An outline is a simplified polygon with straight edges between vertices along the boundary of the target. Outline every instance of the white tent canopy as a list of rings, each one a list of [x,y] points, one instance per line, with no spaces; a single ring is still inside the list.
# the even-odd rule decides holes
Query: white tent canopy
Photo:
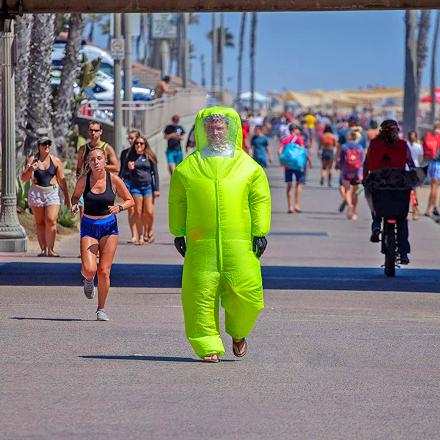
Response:
[[[270,97],[264,95],[258,92],[254,92],[254,100],[259,103],[264,104],[270,102]],[[244,101],[250,101],[251,99],[251,92],[249,91],[250,92],[245,92],[240,95],[241,100]]]

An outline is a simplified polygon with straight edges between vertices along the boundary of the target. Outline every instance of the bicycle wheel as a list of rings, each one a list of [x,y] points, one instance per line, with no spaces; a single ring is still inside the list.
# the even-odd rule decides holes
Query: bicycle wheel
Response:
[[[395,224],[384,221],[384,234],[385,260],[384,272],[387,277],[395,277],[396,250],[396,243]]]

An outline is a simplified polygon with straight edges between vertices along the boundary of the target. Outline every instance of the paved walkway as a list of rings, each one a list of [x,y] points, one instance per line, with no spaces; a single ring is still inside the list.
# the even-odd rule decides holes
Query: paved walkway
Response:
[[[94,322],[95,303],[84,298],[80,284],[77,236],[64,240],[58,251],[64,256],[58,260],[33,257],[2,257],[0,264],[0,415],[0,438],[72,439],[76,438],[149,439],[391,439],[438,438],[440,394],[439,242],[440,227],[426,218],[411,223],[412,265],[398,271],[396,279],[386,279],[380,267],[383,261],[378,246],[369,243],[369,215],[363,199],[359,221],[351,222],[336,211],[339,201],[337,190],[319,187],[317,169],[311,171],[303,196],[303,214],[287,215],[281,170],[274,166],[269,171],[273,200],[273,221],[268,250],[262,260],[267,305],[249,341],[249,355],[239,362],[231,354],[229,338],[225,337],[227,352],[223,363],[209,366],[196,361],[184,337],[179,288],[182,261],[172,245],[167,229],[166,185],[157,203],[156,244],[137,247],[126,244],[128,233],[125,221],[121,223],[122,235],[112,275],[112,285],[107,308],[111,322]]]

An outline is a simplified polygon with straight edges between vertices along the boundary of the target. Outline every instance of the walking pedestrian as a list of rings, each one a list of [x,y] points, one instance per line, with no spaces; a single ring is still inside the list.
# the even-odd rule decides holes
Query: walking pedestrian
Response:
[[[166,154],[168,166],[168,170],[171,176],[177,164],[182,162],[183,158],[182,147],[181,142],[183,141],[185,132],[184,128],[180,124],[179,126],[180,118],[177,114],[172,117],[172,123],[166,126],[164,130],[164,137],[167,141],[167,147]]]
[[[423,148],[421,144],[418,140],[417,131],[408,131],[407,143],[412,159],[414,163],[415,167],[420,167],[420,164],[423,159]],[[410,198],[413,216],[413,220],[417,220],[419,217],[419,206],[417,194],[417,190],[418,189],[414,188],[411,193],[411,198]]]
[[[291,165],[290,167],[284,164],[284,179],[286,183],[286,190],[288,209],[287,213],[301,213],[302,211],[300,207],[300,199],[303,185],[305,181],[305,170],[308,162],[310,167],[312,167],[312,163],[309,152],[305,147],[303,138],[299,135],[299,131],[293,122],[289,127],[291,135],[283,139],[278,150],[278,155],[280,158],[284,149],[288,145],[292,144],[300,154],[297,155],[297,159],[304,158],[305,156],[305,162],[302,161]],[[293,186],[293,177],[294,175],[296,180],[295,193],[295,199],[293,200],[292,190]],[[301,153],[300,148],[305,151]]]
[[[127,139],[129,144],[128,148],[122,150],[120,157],[120,166],[119,177],[123,180],[129,191],[130,191],[129,182],[130,171],[127,165],[128,164],[127,157],[129,153],[133,150],[135,140],[142,135],[138,130],[130,130]],[[134,219],[134,207],[127,209],[129,226],[130,228],[131,238],[128,242],[129,244],[133,244],[136,242],[138,234],[137,233],[136,223]]]
[[[264,168],[267,168],[268,163],[272,163],[273,161],[271,151],[270,151],[268,138],[263,134],[263,127],[259,125],[255,126],[254,135],[251,140],[252,154],[253,159]]]
[[[438,190],[440,179],[440,122],[435,123],[434,132],[428,132],[425,137],[423,147],[424,155],[424,159],[428,164],[428,175],[431,180],[430,193],[428,199],[428,204],[426,209],[424,215],[429,217],[433,214],[440,217],[440,213],[437,207],[438,201]]]
[[[212,107],[200,111],[196,119],[195,131],[196,137],[196,152],[185,159],[172,175],[169,197],[169,224],[171,233],[175,236],[175,247],[185,257],[182,284],[182,297],[186,334],[196,354],[206,362],[218,362],[225,351],[220,335],[218,309],[220,301],[225,310],[225,330],[232,338],[233,354],[242,358],[247,352],[247,337],[250,333],[264,304],[259,258],[263,253],[267,244],[266,238],[270,225],[270,191],[266,175],[261,167],[242,150],[242,133],[239,115],[232,108]]]
[[[329,187],[331,187],[332,175],[332,170],[334,161],[336,144],[337,143],[336,138],[333,132],[331,125],[325,125],[323,134],[320,137],[319,147],[318,152],[318,156],[321,160],[321,174],[320,185],[323,186],[324,185],[324,181],[327,177],[327,183]]]
[[[59,158],[49,153],[53,141],[48,137],[41,137],[37,142],[38,146],[38,150],[36,154],[31,154],[28,159],[26,167],[22,175],[23,183],[32,179],[32,185],[28,193],[28,202],[34,217],[38,242],[40,247],[39,257],[47,256],[52,257],[59,257],[54,248],[56,237],[56,224],[61,205],[60,192],[60,188],[64,196],[64,203],[70,210],[70,200],[62,162]]]
[[[127,164],[129,172],[128,182],[130,192],[134,200],[134,219],[138,236],[135,239],[135,244],[142,245],[146,242],[151,243],[154,241],[153,227],[154,215],[154,200],[160,196],[159,187],[159,175],[157,165],[157,158],[150,146],[145,136],[138,136],[134,143],[134,149],[130,151],[127,157]]]
[[[343,183],[345,190],[345,200],[347,207],[347,218],[351,220],[357,220],[358,216],[357,212],[358,196],[358,190],[363,178],[363,172],[362,168],[365,156],[363,146],[359,143],[360,139],[359,133],[352,129],[348,134],[346,143],[342,147],[339,161]]]
[[[120,177],[110,173],[106,168],[106,156],[101,147],[95,147],[88,152],[87,160],[90,170],[78,179],[72,197],[72,217],[77,212],[80,196],[84,197],[84,213],[81,219],[80,234],[80,245],[84,294],[89,299],[93,299],[95,295],[94,278],[97,273],[98,280],[98,305],[96,313],[97,321],[108,321],[108,317],[104,309],[110,286],[110,272],[118,241],[119,233],[116,215],[134,205],[133,199],[124,183]],[[123,199],[123,203],[115,205],[116,194]],[[99,251],[99,263],[96,262]]]

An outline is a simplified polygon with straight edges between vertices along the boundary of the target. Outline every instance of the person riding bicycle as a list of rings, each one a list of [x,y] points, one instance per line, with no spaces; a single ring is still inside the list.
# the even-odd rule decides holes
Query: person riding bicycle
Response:
[[[405,171],[407,165],[412,169],[414,165],[407,143],[403,140],[399,138],[399,127],[397,122],[393,120],[385,120],[380,126],[380,132],[370,143],[364,164],[365,179],[369,173],[381,170],[396,170]],[[406,218],[400,219],[401,235],[399,246],[400,260],[400,264],[409,264],[408,252],[410,254],[410,245],[408,239],[409,234],[408,227],[408,222]],[[380,232],[382,219],[372,211],[373,222],[371,227],[372,231],[370,241],[375,243],[380,241]],[[368,198],[368,190],[366,194]]]

